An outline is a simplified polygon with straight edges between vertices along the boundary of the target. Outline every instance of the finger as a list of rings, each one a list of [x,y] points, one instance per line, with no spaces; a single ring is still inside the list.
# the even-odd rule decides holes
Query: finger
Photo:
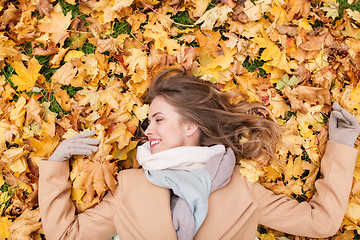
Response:
[[[333,105],[333,109],[339,111],[340,111],[341,107],[338,102],[334,102]]]
[[[70,139],[69,144],[83,144],[94,145],[98,145],[100,142],[100,140],[95,138],[76,138],[74,139]]]
[[[341,109],[341,112],[342,114],[349,124],[350,125],[351,125],[355,126],[359,124],[358,120],[350,113],[346,110],[345,109]]]
[[[96,132],[97,131],[93,130],[91,131],[87,131],[79,133],[73,136],[72,139],[81,138],[86,138],[94,135]]]
[[[337,111],[332,111],[330,116],[329,123],[329,128],[338,128],[338,125],[339,119],[343,118],[343,114],[342,116],[341,112]]]
[[[337,125],[338,127],[340,122],[345,124],[349,126],[347,127],[351,126],[351,125],[350,121],[346,119],[346,118],[343,114],[342,112],[336,111],[335,110],[334,117],[336,117],[337,121]]]
[[[83,148],[74,148],[73,150],[72,148],[71,155],[90,155],[94,152],[89,149]]]
[[[96,152],[98,151],[98,147],[94,146],[86,145],[79,145],[77,146],[73,146],[68,148],[69,153],[72,154],[73,154],[73,152],[78,150],[79,149],[83,149],[93,152],[91,153]]]

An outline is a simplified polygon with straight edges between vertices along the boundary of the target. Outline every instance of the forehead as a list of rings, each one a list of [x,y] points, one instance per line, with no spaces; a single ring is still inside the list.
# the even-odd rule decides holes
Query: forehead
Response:
[[[149,110],[149,117],[152,117],[152,115],[159,112],[163,114],[173,114],[177,113],[175,107],[168,103],[165,98],[161,96],[157,96],[152,102],[150,105]]]

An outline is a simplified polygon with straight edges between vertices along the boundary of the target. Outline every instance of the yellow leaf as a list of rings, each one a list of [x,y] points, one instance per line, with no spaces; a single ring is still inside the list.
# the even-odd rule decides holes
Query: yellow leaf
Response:
[[[40,75],[39,72],[42,66],[41,66],[35,58],[33,58],[29,61],[27,69],[22,62],[16,61],[13,64],[15,71],[18,75],[13,75],[11,78],[12,83],[19,88],[16,89],[19,91],[30,91],[35,85],[36,81]]]
[[[44,111],[41,104],[34,98],[30,98],[28,102],[24,107],[26,110],[26,125],[30,124],[31,122],[35,120],[38,124],[41,124],[42,122],[42,114]]]
[[[260,236],[260,240],[276,240],[277,238],[271,233],[267,234],[261,234]]]
[[[275,18],[275,21],[277,21],[277,23],[281,25],[283,22],[287,22],[288,21],[286,12],[282,7],[278,0],[274,0],[276,1],[273,1],[273,5],[270,12]]]
[[[18,100],[15,105],[15,109],[11,110],[10,116],[10,120],[13,120],[18,127],[21,128],[23,127],[23,124],[25,120],[25,110],[24,105],[25,107],[26,101],[25,99],[22,95]]]
[[[53,86],[56,82],[57,83],[64,85],[68,85],[71,84],[78,70],[78,68],[74,66],[73,65],[71,62],[67,62],[67,63],[57,70],[56,70],[55,74],[51,77],[52,81],[51,83]]]
[[[57,146],[60,140],[58,136],[52,137],[46,133],[44,132],[40,138],[39,140],[35,138],[31,138],[30,141],[31,145],[34,149],[34,151],[29,155],[32,157],[39,157],[46,158],[50,157],[50,156]]]
[[[2,174],[0,174],[0,188],[5,182],[5,181]]]
[[[258,44],[260,48],[264,48],[266,49],[262,52],[261,57],[262,60],[267,61],[277,58],[281,55],[279,47],[272,41],[271,41],[267,35],[263,26],[259,25],[259,29],[262,34],[262,37],[255,37],[251,40],[254,42]]]
[[[29,194],[33,192],[32,187],[22,181],[18,180],[17,183],[18,187],[23,190],[28,192]]]
[[[280,116],[285,117],[285,115],[290,109],[289,105],[285,102],[284,98],[279,94],[275,93],[277,94],[269,100],[270,104],[270,109],[272,113],[273,113],[275,118],[279,118]]]
[[[310,25],[308,20],[306,18],[302,18],[298,20],[297,23],[300,29],[301,28],[302,28],[308,31],[312,30],[312,26]],[[297,21],[295,20],[294,20],[295,22]]]
[[[360,153],[357,157],[355,168],[354,174],[354,178],[356,181],[360,181]],[[359,152],[360,150],[360,145],[357,148]]]
[[[349,107],[352,108],[357,109],[357,111],[360,115],[360,106],[359,108],[360,104],[360,83],[359,83],[351,90],[350,99],[352,101],[352,105]]]
[[[64,61],[67,62],[74,58],[80,58],[85,55],[82,51],[73,50],[69,50],[71,51],[68,51],[64,58]]]
[[[140,69],[147,70],[147,56],[145,51],[144,53],[141,49],[133,48],[132,49],[128,49],[128,51],[132,54],[128,57],[125,57],[124,59],[126,64],[129,64],[128,69],[129,67],[130,73],[132,73],[136,72],[136,69]]]
[[[216,22],[220,25],[221,25],[227,21],[228,17],[227,14],[234,11],[228,5],[224,5],[220,7],[217,6],[209,10],[201,17],[194,23],[194,25],[202,23],[201,28],[203,30],[212,30]]]
[[[138,141],[130,141],[129,145],[124,148],[121,151],[115,152],[114,156],[115,154],[114,158],[118,160],[126,160],[128,157],[128,153],[132,150],[137,146]]]
[[[78,203],[82,204],[85,203],[81,200],[83,196],[85,193],[86,192],[80,189],[76,188],[75,189],[72,185],[71,190],[71,194],[70,196],[72,200],[77,202]]]
[[[13,164],[9,167],[14,173],[18,173],[19,174],[27,170],[27,163],[25,158],[23,157],[21,157],[19,158],[13,162]]]
[[[246,177],[247,181],[252,182],[252,183],[257,182],[259,178],[264,172],[261,168],[255,167],[256,166],[256,162],[252,160],[248,160],[242,159],[244,160],[240,160],[240,166],[241,166],[240,170],[240,174]]]
[[[147,118],[147,117],[149,106],[148,104],[144,104],[144,105],[140,107],[141,106],[134,105],[134,107],[133,111],[137,118],[141,121],[142,121]]]
[[[198,1],[194,1],[194,8],[193,13],[195,17],[201,17],[205,12],[207,8],[211,1],[212,0],[196,0]]]
[[[42,32],[51,33],[51,37],[52,41],[56,44],[58,43],[62,46],[69,33],[67,29],[71,22],[71,11],[68,12],[66,16],[64,16],[62,12],[57,12],[53,11],[51,14],[50,18],[46,17],[42,19],[38,25],[39,30]]]
[[[10,232],[8,230],[11,225],[12,225],[12,221],[10,219],[9,221],[9,216],[4,216],[6,217],[1,217],[0,220],[0,240],[4,240],[10,237]]]
[[[304,171],[302,167],[302,161],[300,157],[298,157],[293,160],[294,159],[289,159],[285,169],[285,181],[291,181],[289,180],[293,177],[299,177],[303,172]]]
[[[355,224],[357,225],[359,223],[360,219],[360,205],[359,205],[352,201],[350,201],[347,206],[347,210],[346,211],[345,216]]]
[[[10,166],[12,164],[18,159],[26,153],[24,153],[24,149],[23,147],[21,148],[11,148],[5,151],[1,157],[1,161],[6,163],[6,164]]]
[[[131,138],[132,137],[133,137],[131,133],[127,130],[127,126],[123,123],[119,123],[114,126],[114,130],[112,131],[110,136],[107,139],[106,137],[105,143],[109,144],[112,143],[117,142],[118,144],[118,148],[121,149],[128,145]]]

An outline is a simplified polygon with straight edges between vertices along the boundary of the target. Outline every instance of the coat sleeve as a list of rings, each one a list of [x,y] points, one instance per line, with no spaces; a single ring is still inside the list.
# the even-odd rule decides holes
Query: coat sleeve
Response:
[[[113,221],[115,205],[115,201],[121,192],[121,186],[118,185],[114,196],[107,194],[100,203],[96,206],[87,210],[80,214],[75,215],[75,207],[70,198],[71,186],[69,178],[69,165],[68,161],[62,162],[53,162],[42,160],[40,161],[39,184],[39,206],[42,223],[47,240],[72,239],[94,239],[98,240],[102,239],[107,240],[114,236],[116,232]]]
[[[345,213],[352,184],[352,179],[358,151],[356,149],[349,146],[331,141],[328,141],[325,153],[321,161],[321,172],[323,177],[315,182],[316,193],[309,202],[304,202],[298,203],[298,201],[282,195],[277,195],[266,189],[260,183],[248,184],[259,210],[259,223],[277,230],[294,235],[318,238],[324,238],[334,235],[338,230],[342,222]]]

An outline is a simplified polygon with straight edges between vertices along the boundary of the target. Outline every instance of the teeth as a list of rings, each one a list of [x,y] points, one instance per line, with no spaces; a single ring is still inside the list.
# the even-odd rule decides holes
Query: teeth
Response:
[[[160,140],[153,140],[155,141],[150,141],[150,144],[151,146],[156,144],[160,142]]]

